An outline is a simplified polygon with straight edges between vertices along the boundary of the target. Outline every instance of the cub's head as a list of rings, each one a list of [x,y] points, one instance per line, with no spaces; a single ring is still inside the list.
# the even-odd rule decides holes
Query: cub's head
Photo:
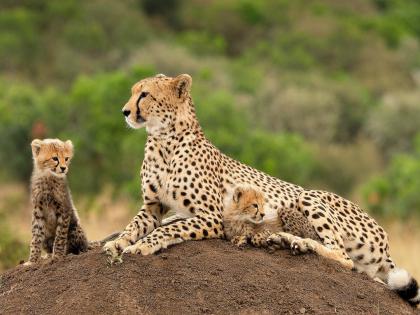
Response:
[[[73,156],[73,146],[72,141],[68,140],[64,142],[58,139],[43,139],[45,140],[34,139],[31,144],[35,168],[39,171],[52,173],[51,174],[59,177],[63,177],[67,174],[70,162]]]
[[[249,223],[256,224],[262,224],[265,213],[264,210],[265,201],[264,203],[264,195],[258,190],[252,187],[242,186],[237,186],[234,191],[230,201],[226,208],[226,213],[231,216],[238,220]]]
[[[144,79],[136,83],[131,90],[132,95],[128,101],[123,107],[122,111],[126,121],[129,126],[136,129],[146,127],[148,133],[156,133],[167,129],[174,125],[176,119],[181,119],[188,114],[189,108],[190,90],[192,83],[192,78],[187,74],[182,74],[174,78],[160,74],[154,77]]]

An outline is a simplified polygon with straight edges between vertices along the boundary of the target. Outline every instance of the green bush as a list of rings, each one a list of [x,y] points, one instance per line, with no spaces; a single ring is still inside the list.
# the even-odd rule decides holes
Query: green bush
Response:
[[[420,134],[418,134],[414,154],[399,154],[394,157],[383,175],[374,178],[364,186],[364,198],[370,209],[377,214],[405,218],[420,215]]]

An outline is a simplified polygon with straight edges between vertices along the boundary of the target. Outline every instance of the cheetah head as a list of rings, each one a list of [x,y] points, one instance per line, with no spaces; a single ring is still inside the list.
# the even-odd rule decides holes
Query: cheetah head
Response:
[[[146,78],[134,84],[131,90],[132,95],[122,110],[123,114],[128,125],[133,128],[137,129],[145,127],[149,134],[155,134],[169,129],[174,125],[177,120],[183,119],[183,115],[187,114],[189,109],[190,91],[192,83],[192,78],[187,74],[182,74],[174,78],[160,74],[154,77]]]
[[[47,172],[55,176],[60,177],[65,177],[68,171],[71,160],[73,156],[73,146],[72,141],[68,140],[64,142],[58,139],[46,139],[42,140],[36,139],[32,141],[31,145],[35,168],[39,171],[43,172]]]
[[[265,203],[263,194],[258,190],[251,187],[241,186],[237,186],[234,191],[233,194],[230,207],[227,206],[229,214],[237,219],[237,220],[257,225],[263,223],[263,219],[265,214],[264,207]]]

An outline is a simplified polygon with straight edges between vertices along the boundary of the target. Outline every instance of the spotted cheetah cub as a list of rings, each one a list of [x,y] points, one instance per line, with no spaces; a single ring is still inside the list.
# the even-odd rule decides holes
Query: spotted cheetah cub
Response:
[[[267,239],[270,233],[261,228],[264,221],[263,219],[265,215],[264,208],[265,203],[263,194],[258,190],[250,186],[238,186],[234,189],[232,194],[227,194],[225,202],[225,207],[223,215],[223,221],[225,237],[228,240],[239,247],[245,246],[249,241],[254,245],[260,247],[263,240]]]
[[[265,209],[265,201],[264,194],[255,187],[249,186],[238,186],[234,189],[232,194],[227,194],[225,201],[225,210],[223,215],[225,236],[228,240],[240,247],[245,245],[249,242],[256,247],[273,247],[274,243],[270,245],[267,239],[273,233],[284,232],[292,234],[298,237],[307,238],[320,241],[314,229],[300,212],[291,210],[282,210],[272,213],[266,213]],[[284,244],[285,247],[289,247],[289,244]]]
[[[78,215],[73,203],[66,177],[70,162],[73,156],[73,146],[70,140],[64,142],[57,139],[50,139],[40,140],[36,139],[31,142],[34,165],[31,181],[31,201],[33,205],[32,220],[32,236],[29,260],[25,265],[30,265],[40,260],[41,252],[41,246],[48,254],[52,254],[52,259],[55,260],[62,257],[68,253],[72,253],[76,254],[87,251],[88,247],[88,243],[85,234],[80,225]]]

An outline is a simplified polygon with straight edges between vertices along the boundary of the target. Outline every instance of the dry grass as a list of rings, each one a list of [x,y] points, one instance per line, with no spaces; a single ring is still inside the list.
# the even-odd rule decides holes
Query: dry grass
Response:
[[[135,206],[125,199],[111,200],[109,196],[113,194],[107,190],[97,197],[93,203],[83,200],[75,203],[80,213],[83,226],[90,240],[91,239],[100,239],[108,235],[113,232],[122,230],[130,220],[135,212]],[[379,220],[389,235],[391,254],[393,259],[399,267],[406,268],[415,278],[420,279],[420,219],[407,222]],[[0,188],[0,210],[8,207],[6,214],[8,225],[12,227],[18,238],[29,244],[30,236],[30,216],[31,210],[29,206],[29,201],[27,197],[27,190],[24,186],[18,185],[14,185]],[[88,206],[91,211],[87,211]]]
[[[420,220],[419,219],[404,223],[396,221],[392,222],[385,222],[383,225],[389,236],[390,246],[390,252],[393,259],[397,266],[408,270],[416,279],[420,280]]]

